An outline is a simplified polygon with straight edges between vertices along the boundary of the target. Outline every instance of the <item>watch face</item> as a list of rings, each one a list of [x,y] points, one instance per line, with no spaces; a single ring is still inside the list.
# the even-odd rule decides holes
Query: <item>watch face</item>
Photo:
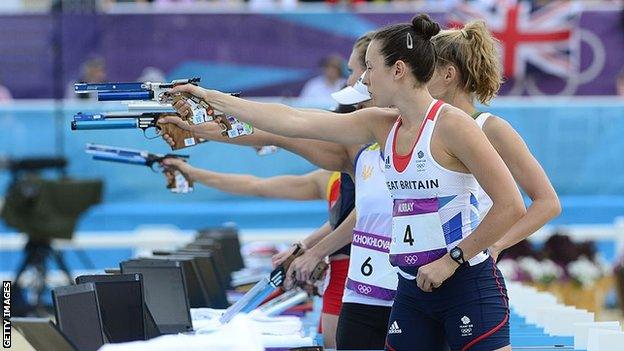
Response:
[[[450,253],[452,257],[453,258],[459,258],[460,254],[459,250],[453,249],[453,251],[452,249]]]

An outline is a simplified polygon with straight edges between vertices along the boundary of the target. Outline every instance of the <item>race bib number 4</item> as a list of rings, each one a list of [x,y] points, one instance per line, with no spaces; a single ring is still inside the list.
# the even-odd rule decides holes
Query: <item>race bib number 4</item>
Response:
[[[388,254],[390,246],[390,239],[386,237],[354,230],[347,283],[346,284],[347,288],[359,294],[384,300],[393,300],[397,284],[397,274],[395,268],[390,265]]]
[[[431,262],[443,256],[447,251],[445,238],[438,212],[438,198],[429,199],[402,199],[394,201],[392,228],[392,241],[390,247],[390,262],[395,266],[421,266]]]

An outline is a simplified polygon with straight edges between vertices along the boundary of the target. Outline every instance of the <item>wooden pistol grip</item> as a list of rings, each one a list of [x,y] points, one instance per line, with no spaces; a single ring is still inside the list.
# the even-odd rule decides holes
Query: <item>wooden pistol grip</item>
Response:
[[[219,124],[223,130],[221,131],[222,136],[228,136],[228,131],[232,129],[232,125],[231,124],[228,120],[226,115],[222,114],[215,117],[215,122]]]
[[[300,256],[304,253],[304,251],[298,248],[297,248],[295,252],[285,259],[285,260],[281,265],[283,268],[285,273],[287,272],[290,266],[295,259]]]
[[[172,150],[176,150],[181,149],[187,147],[193,146],[204,141],[204,140],[196,137],[191,131],[185,130],[172,123],[167,123],[159,125],[162,134],[168,134],[173,140],[175,144],[172,148]]]
[[[327,270],[328,266],[327,262],[321,261],[316,266],[311,274],[310,279],[310,280],[314,281],[321,280],[323,277],[324,272]]]
[[[205,110],[207,115],[214,119],[215,119],[215,112],[211,105],[205,101],[187,93],[182,93],[172,96],[172,105],[176,104],[177,102],[181,100],[185,102],[189,100],[193,101],[195,103]],[[192,114],[189,106],[187,103],[187,107],[189,110],[184,119],[191,123],[192,123]],[[180,112],[182,111],[177,111]]]
[[[174,173],[174,171],[169,169],[167,169],[163,172],[166,174],[167,183],[166,188],[169,189],[176,188],[176,181]]]
[[[221,136],[228,136],[228,131],[232,129],[232,126],[225,114],[221,114],[217,115],[213,107],[207,102],[194,96],[187,93],[181,93],[173,96],[173,104],[177,103],[177,102],[182,100],[186,102],[189,100],[191,100],[205,110],[210,119],[219,124],[222,129]],[[192,123],[192,112],[190,107],[187,102],[185,114],[186,117],[184,118],[187,122]],[[181,110],[177,112],[180,113],[184,112]]]
[[[167,184],[166,188],[168,189],[172,189],[177,188],[176,178],[175,175],[175,171],[170,169],[164,171],[167,175]],[[189,179],[183,172],[182,174],[185,178],[189,184],[189,187],[194,187],[194,181]]]
[[[318,282],[323,280],[323,276],[328,267],[327,263],[321,260],[315,267],[310,276],[306,282],[298,282],[297,285],[301,288],[308,293],[309,296],[321,296],[318,285],[320,283]]]

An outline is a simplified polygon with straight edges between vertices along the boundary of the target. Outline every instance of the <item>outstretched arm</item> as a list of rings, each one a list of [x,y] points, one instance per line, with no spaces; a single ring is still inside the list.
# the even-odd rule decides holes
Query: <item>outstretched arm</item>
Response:
[[[216,123],[205,123],[193,125],[177,116],[170,115],[159,119],[157,123],[162,125],[171,123],[174,124],[182,129],[190,131],[197,137],[212,141],[248,146],[260,146],[275,145],[279,136],[262,131],[255,128],[254,133],[250,135],[246,135],[235,138],[230,138],[221,134],[222,130],[221,126]],[[173,146],[176,144],[169,134],[164,134],[163,138],[169,145]]]
[[[534,157],[518,133],[505,121],[497,117],[492,116],[487,120],[483,130],[492,144],[504,161],[515,179],[532,200],[531,204],[527,209],[526,214],[511,227],[490,249],[492,255],[495,260],[501,251],[512,246],[525,239],[543,226],[551,219],[559,215],[561,209],[558,197],[547,176],[540,164]]]
[[[304,158],[322,169],[352,173],[352,164],[349,152],[350,148],[336,143],[316,140],[284,137],[255,128],[253,134],[234,138],[230,138],[222,135],[220,126],[216,123],[204,123],[196,125],[192,125],[176,116],[167,116],[159,120],[160,124],[172,123],[183,129],[193,132],[195,136],[208,140],[240,145],[257,146],[275,145],[294,153]],[[175,144],[173,140],[169,135],[165,134],[163,138],[169,145],[174,146]]]
[[[163,161],[164,166],[178,169],[190,179],[216,189],[235,194],[274,198],[298,200],[304,200],[325,199],[324,189],[332,172],[322,170],[317,170],[304,175],[296,175],[278,176],[267,178],[261,178],[250,175],[220,173],[196,168],[183,161],[173,158],[168,158]]]
[[[213,90],[209,90],[189,84],[173,88],[172,93],[184,92],[191,94],[208,102],[217,110],[235,116],[239,119],[265,131],[289,137],[306,138],[329,141],[345,144],[362,144],[376,140],[376,130],[380,123],[388,122],[383,117],[396,118],[395,110],[374,108],[365,109],[346,114],[340,114],[319,110],[300,110],[284,105],[272,103],[264,103],[249,101]],[[188,105],[182,99],[173,105],[183,116],[189,113]]]

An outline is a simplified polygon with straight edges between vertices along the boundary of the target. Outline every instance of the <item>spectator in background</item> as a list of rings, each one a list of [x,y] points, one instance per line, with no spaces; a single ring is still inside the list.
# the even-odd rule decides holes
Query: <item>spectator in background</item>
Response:
[[[149,66],[149,67],[144,68],[141,74],[137,80],[139,82],[165,82],[166,78],[164,72],[158,68]]]
[[[106,81],[105,61],[101,58],[92,58],[83,63],[81,67],[81,73],[80,78],[75,82],[80,83],[101,83]],[[96,99],[96,95],[87,93],[79,94],[74,93],[74,83],[70,83],[66,90],[65,95],[66,99],[89,99],[93,100]]]
[[[624,67],[623,67],[618,75],[616,83],[617,95],[621,97],[624,97]]]
[[[300,98],[305,99],[332,100],[331,93],[338,91],[344,86],[346,81],[343,75],[343,71],[344,61],[339,55],[332,55],[323,59],[321,66],[323,74],[313,78],[305,84],[300,95]]]

